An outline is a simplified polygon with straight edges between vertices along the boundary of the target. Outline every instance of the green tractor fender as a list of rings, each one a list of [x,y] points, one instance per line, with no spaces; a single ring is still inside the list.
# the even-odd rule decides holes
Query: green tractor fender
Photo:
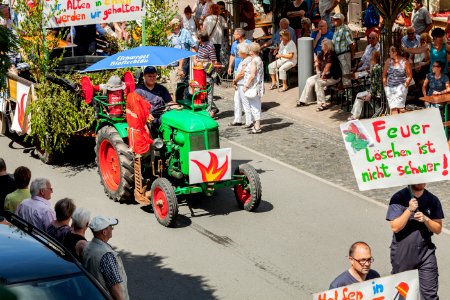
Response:
[[[111,126],[115,128],[119,134],[119,136],[123,139],[128,138],[128,124],[126,121],[120,122],[112,122],[109,120],[103,120],[99,122],[96,128],[96,133],[98,133],[100,129],[106,126]]]

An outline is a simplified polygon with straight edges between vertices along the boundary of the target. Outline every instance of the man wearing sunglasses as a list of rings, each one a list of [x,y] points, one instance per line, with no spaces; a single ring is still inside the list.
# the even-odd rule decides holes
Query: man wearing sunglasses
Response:
[[[329,289],[333,289],[364,281],[369,280],[380,277],[379,273],[374,270],[370,268],[374,260],[371,254],[371,249],[368,244],[362,241],[359,241],[352,244],[349,250],[349,254],[348,258],[351,265],[349,269],[345,271],[333,280],[330,285]]]
[[[36,178],[31,182],[30,187],[30,193],[32,197],[21,202],[17,208],[16,214],[37,228],[45,232],[47,228],[56,218],[56,214],[50,203],[51,198],[53,191],[52,185],[48,179],[44,178]]]
[[[360,61],[357,66],[357,70],[358,72],[363,71],[369,71],[373,52],[378,51],[379,53],[380,49],[380,44],[378,41],[378,34],[375,32],[371,32],[368,37],[368,42],[369,42]]]
[[[415,48],[420,46],[420,36],[416,34],[416,30],[412,26],[407,28],[407,35],[403,36],[401,41],[403,49],[404,48]]]

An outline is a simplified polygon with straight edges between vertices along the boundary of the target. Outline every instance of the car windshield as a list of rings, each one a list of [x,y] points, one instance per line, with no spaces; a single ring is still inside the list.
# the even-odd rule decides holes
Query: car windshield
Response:
[[[56,300],[63,299],[67,300],[88,299],[106,299],[93,283],[83,274],[76,274],[75,276],[54,278],[47,280],[28,282],[21,284],[8,286],[9,290],[16,294],[18,299],[29,299]]]

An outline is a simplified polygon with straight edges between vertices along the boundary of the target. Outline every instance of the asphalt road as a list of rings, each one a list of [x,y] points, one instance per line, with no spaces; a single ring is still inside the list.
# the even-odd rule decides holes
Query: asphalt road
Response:
[[[390,270],[389,256],[390,230],[385,218],[386,207],[382,204],[333,184],[226,140],[222,140],[222,147],[232,147],[235,164],[250,163],[259,171],[263,188],[263,202],[255,214],[238,209],[231,190],[218,190],[213,198],[195,199],[182,203],[176,228],[165,228],[158,224],[154,216],[136,205],[125,205],[113,202],[104,195],[92,157],[92,145],[79,145],[67,159],[65,165],[49,166],[32,157],[30,150],[0,135],[0,156],[4,158],[10,172],[20,165],[28,166],[32,171],[33,177],[46,177],[51,180],[54,190],[52,203],[63,197],[72,197],[77,205],[89,209],[93,215],[102,214],[119,218],[119,224],[115,229],[110,243],[122,254],[129,279],[129,288],[132,299],[311,299],[311,294],[326,289],[333,278],[348,267],[346,256],[349,245],[356,240],[364,240],[372,246],[375,259],[373,267],[383,275],[388,275]],[[450,281],[449,258],[444,255],[450,247],[450,236],[444,233],[434,238],[438,247],[438,260],[440,268],[441,299],[450,299],[450,286],[443,284]]]

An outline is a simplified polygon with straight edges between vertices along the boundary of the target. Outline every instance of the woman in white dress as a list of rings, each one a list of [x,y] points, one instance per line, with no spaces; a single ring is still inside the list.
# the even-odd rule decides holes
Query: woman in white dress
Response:
[[[244,127],[248,128],[252,127],[253,121],[249,102],[247,98],[244,94],[244,76],[245,70],[247,66],[253,59],[249,56],[249,44],[244,43],[240,43],[237,47],[237,52],[238,56],[242,59],[239,64],[236,73],[236,75],[233,81],[233,84],[235,88],[234,101],[234,120],[228,126],[238,126],[242,125],[242,112],[241,108],[245,109],[244,110],[245,116],[245,123]]]
[[[253,127],[251,129],[249,133],[252,134],[257,134],[262,133],[260,124],[261,114],[261,98],[264,93],[264,67],[262,59],[259,55],[260,51],[260,44],[253,42],[250,46],[250,54],[252,61],[247,66],[244,72],[244,85],[243,90],[249,102],[251,115],[254,121]]]

